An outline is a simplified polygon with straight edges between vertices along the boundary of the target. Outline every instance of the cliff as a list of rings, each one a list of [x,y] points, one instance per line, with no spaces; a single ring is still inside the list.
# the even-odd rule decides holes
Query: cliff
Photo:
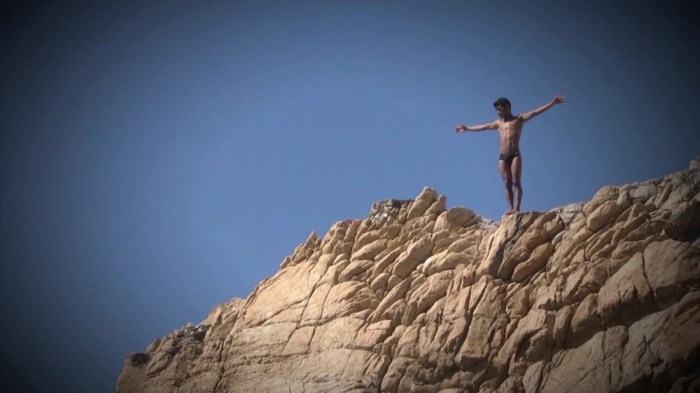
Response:
[[[260,283],[247,299],[234,299],[215,308],[200,325],[188,325],[151,344],[145,352],[128,355],[117,384],[119,393],[156,392],[513,392],[700,392],[700,161],[695,160],[688,170],[645,182],[601,188],[589,202],[574,204],[547,212],[527,212],[505,217],[501,223],[491,222],[462,207],[446,208],[446,198],[426,187],[415,200],[386,200],[375,203],[367,220],[345,220],[334,225],[322,239],[314,233],[283,262],[278,273]]]

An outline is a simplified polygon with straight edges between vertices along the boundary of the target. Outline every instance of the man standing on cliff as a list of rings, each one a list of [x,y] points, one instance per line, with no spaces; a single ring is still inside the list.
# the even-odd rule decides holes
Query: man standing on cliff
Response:
[[[550,102],[534,110],[516,116],[511,113],[511,102],[506,98],[498,98],[493,104],[499,117],[500,118],[491,123],[473,126],[466,126],[461,124],[454,129],[458,133],[463,133],[467,131],[482,131],[496,128],[499,132],[500,138],[499,170],[506,187],[506,196],[509,208],[505,215],[513,214],[520,211],[522,195],[522,187],[520,182],[522,167],[522,157],[519,147],[519,143],[524,123],[554,106],[565,101],[565,97],[557,96]],[[515,207],[513,187],[515,190]]]

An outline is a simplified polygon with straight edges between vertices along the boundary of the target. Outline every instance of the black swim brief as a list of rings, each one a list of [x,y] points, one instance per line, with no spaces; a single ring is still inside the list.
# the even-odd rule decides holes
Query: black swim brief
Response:
[[[519,156],[520,154],[518,150],[510,152],[502,153],[499,154],[499,160],[503,160],[504,161],[506,165],[510,166],[511,165],[514,158]]]

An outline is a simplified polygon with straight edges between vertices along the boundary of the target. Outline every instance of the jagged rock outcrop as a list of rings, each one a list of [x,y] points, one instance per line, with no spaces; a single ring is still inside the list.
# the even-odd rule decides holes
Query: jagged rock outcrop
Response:
[[[322,239],[314,233],[283,262],[279,273],[261,282],[247,300],[235,299],[214,309],[202,324],[188,326],[152,343],[145,352],[129,355],[117,385],[120,393],[155,392],[504,392],[700,392],[700,162],[694,160],[689,170],[655,180],[600,189],[591,200],[546,212],[528,212],[505,217],[501,223],[491,222],[462,207],[446,208],[446,198],[426,187],[415,200],[388,200],[375,203],[367,220],[345,220],[334,225]]]

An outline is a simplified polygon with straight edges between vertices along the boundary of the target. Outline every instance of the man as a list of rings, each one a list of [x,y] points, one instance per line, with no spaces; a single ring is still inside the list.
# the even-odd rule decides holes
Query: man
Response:
[[[455,128],[457,133],[463,133],[467,131],[482,131],[492,129],[498,129],[500,136],[499,170],[506,187],[506,196],[509,208],[505,215],[513,214],[520,211],[522,195],[522,187],[520,182],[522,167],[522,157],[519,147],[519,143],[524,123],[554,106],[565,101],[565,97],[557,96],[550,102],[532,111],[515,116],[511,112],[511,102],[506,98],[498,98],[493,104],[500,118],[491,123],[474,126],[466,126],[461,124]],[[515,207],[513,187],[515,190]]]

